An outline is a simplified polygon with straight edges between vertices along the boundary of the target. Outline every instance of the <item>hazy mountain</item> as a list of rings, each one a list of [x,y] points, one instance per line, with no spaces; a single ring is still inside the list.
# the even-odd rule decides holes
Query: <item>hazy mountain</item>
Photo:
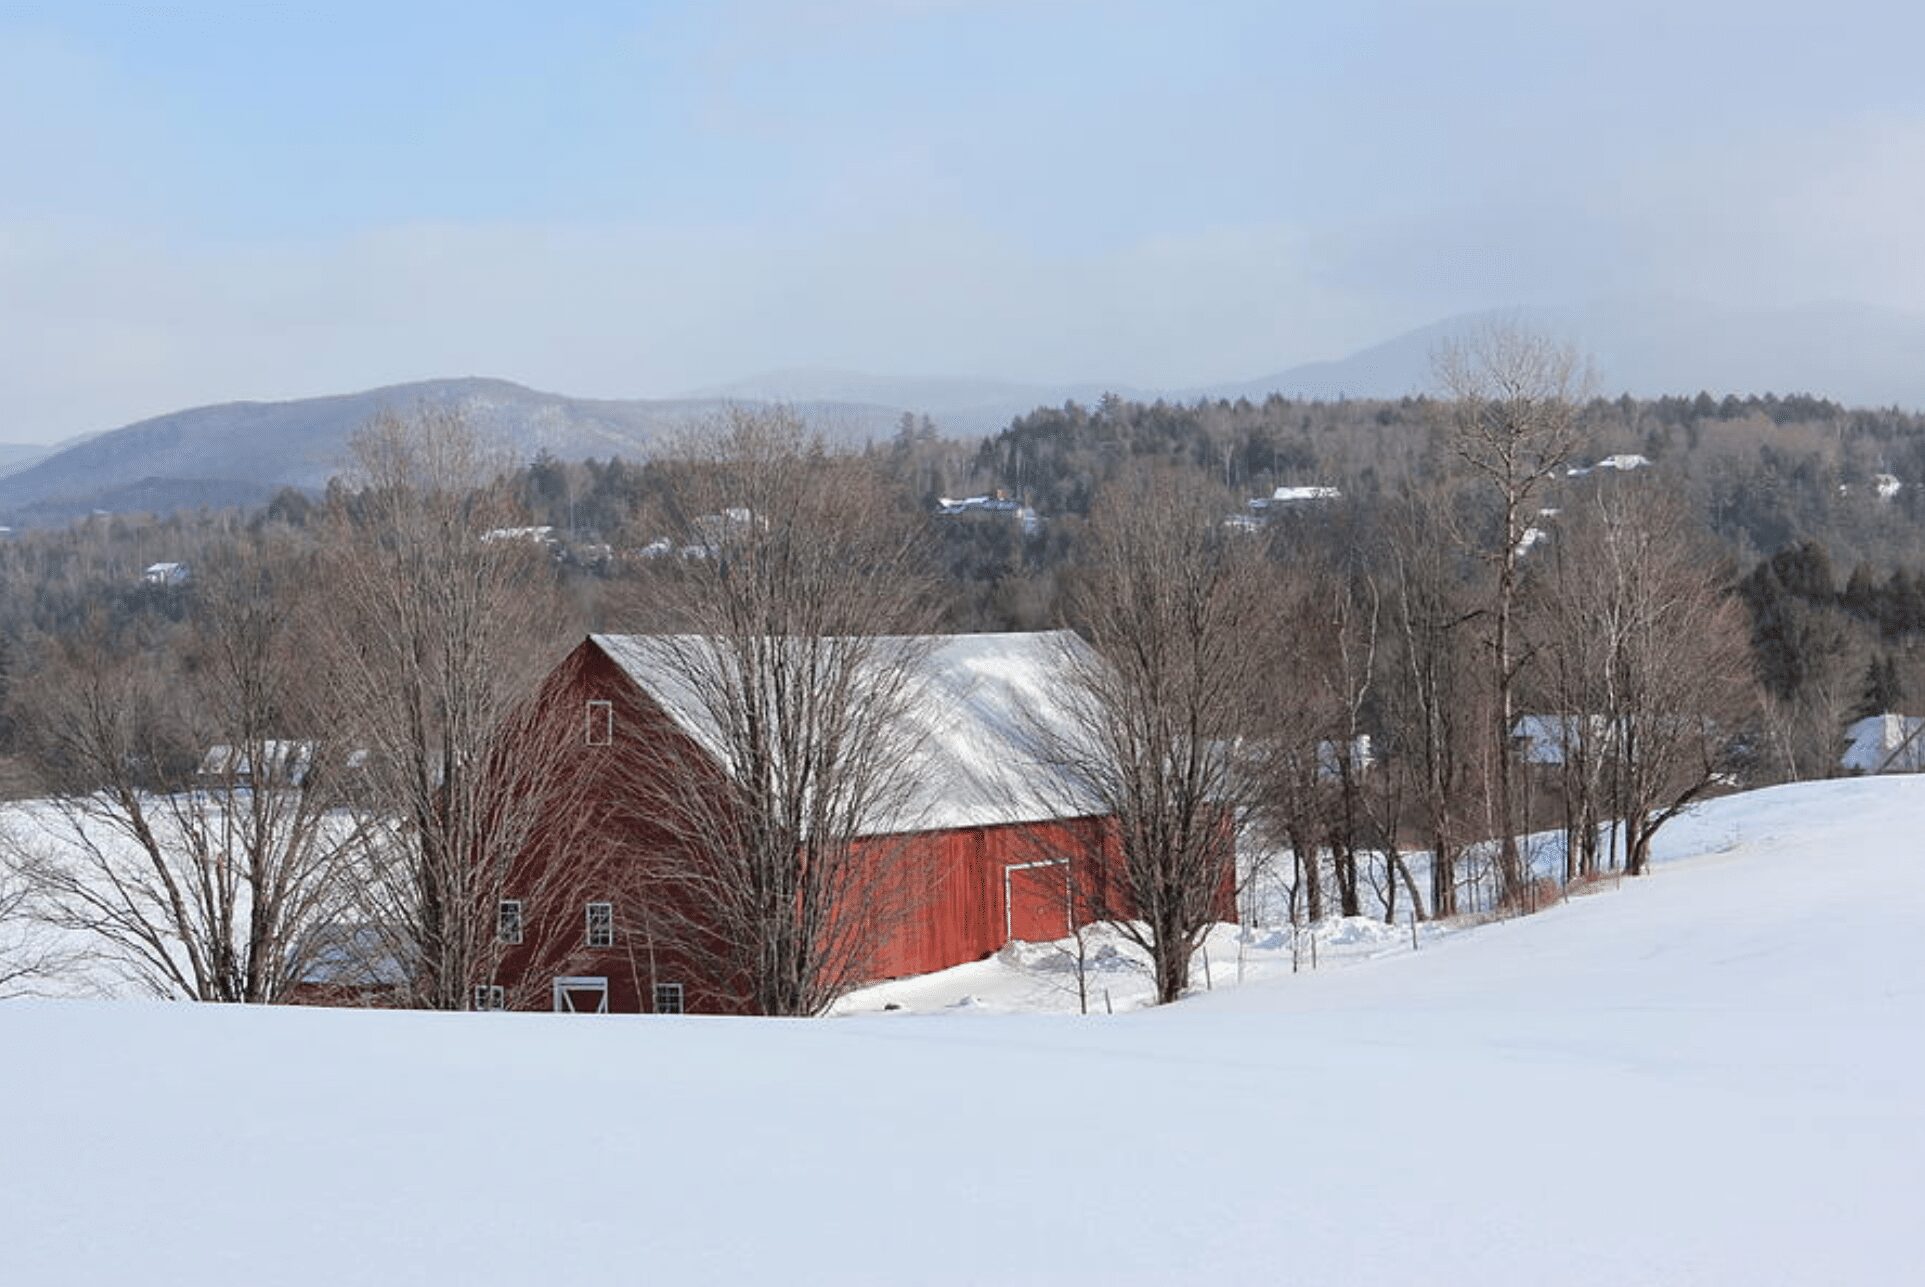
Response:
[[[892,377],[828,368],[797,368],[766,373],[737,381],[690,391],[685,398],[760,401],[847,403],[898,408],[930,416],[946,434],[963,436],[994,433],[1007,425],[1012,418],[1041,406],[1059,405],[1071,400],[1090,404],[1109,391],[1125,397],[1153,397],[1155,393],[1122,385],[1096,383],[1040,384],[953,377]]]
[[[407,384],[340,396],[271,403],[232,403],[177,412],[50,448],[0,448],[0,522],[56,522],[96,508],[122,510],[253,503],[288,485],[317,489],[344,466],[348,435],[381,410],[405,411],[420,404],[457,404],[486,433],[526,458],[543,449],[565,458],[642,455],[667,432],[713,413],[728,402],[785,400],[834,439],[857,442],[890,436],[904,411],[929,415],[950,436],[990,434],[1037,406],[1096,401],[1106,391],[1133,398],[1262,397],[1395,397],[1431,389],[1431,356],[1441,340],[1506,317],[1568,337],[1595,358],[1600,394],[1812,393],[1848,404],[1925,407],[1925,317],[1862,305],[1819,305],[1780,309],[1741,309],[1662,299],[1620,299],[1571,308],[1464,314],[1412,331],[1339,360],[1296,366],[1253,380],[1163,392],[1096,383],[1051,385],[959,378],[898,378],[822,369],[781,371],[664,400],[588,400],[541,392],[502,380],[472,378]]]
[[[0,478],[0,513],[16,521],[58,521],[99,509],[163,511],[198,505],[248,504],[264,500],[285,485],[317,490],[345,467],[349,435],[383,410],[404,412],[422,405],[459,405],[484,435],[525,458],[544,450],[564,458],[639,456],[666,433],[719,410],[717,400],[588,400],[535,391],[505,380],[470,378],[412,383],[345,395],[280,402],[229,403],[171,413],[77,441]],[[798,402],[798,411],[831,438],[858,442],[892,433],[899,409],[829,402]]]
[[[21,469],[61,449],[65,444],[40,444],[0,443],[0,475]]]
[[[1432,389],[1431,356],[1440,342],[1494,320],[1514,319],[1569,339],[1595,359],[1598,391],[1609,396],[1714,393],[1811,393],[1849,404],[1925,407],[1925,317],[1866,305],[1828,304],[1776,309],[1724,307],[1669,299],[1617,299],[1575,307],[1481,312],[1457,316],[1415,330],[1339,360],[1301,365],[1253,380],[1180,391],[1185,396],[1263,397],[1272,391],[1295,397],[1396,397]]]

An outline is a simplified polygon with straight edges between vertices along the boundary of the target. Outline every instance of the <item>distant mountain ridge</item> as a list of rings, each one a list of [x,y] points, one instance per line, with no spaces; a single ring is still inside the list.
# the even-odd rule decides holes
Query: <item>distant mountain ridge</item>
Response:
[[[1572,343],[1594,360],[1598,394],[1652,397],[1664,395],[1806,393],[1853,405],[1925,407],[1925,316],[1870,305],[1838,303],[1779,308],[1738,308],[1665,298],[1616,298],[1574,306],[1481,311],[1459,315],[1413,330],[1338,360],[1297,365],[1254,380],[1177,391],[1177,396],[1262,397],[1275,393],[1298,398],[1402,397],[1432,390],[1431,357],[1440,343],[1493,322],[1515,321]]]
[[[354,431],[382,412],[404,413],[422,406],[458,406],[485,438],[526,459],[544,451],[569,459],[644,455],[665,435],[722,409],[721,400],[592,400],[541,392],[505,380],[472,377],[401,384],[350,394],[277,402],[239,402],[195,408],[159,416],[73,443],[0,478],[0,512],[17,522],[59,522],[97,509],[166,511],[194,506],[258,504],[286,485],[317,491],[347,466],[348,441]],[[890,408],[827,402],[799,403],[796,410],[832,439],[861,442],[891,432],[900,413]]]
[[[0,450],[0,522],[59,522],[95,509],[164,511],[191,506],[257,504],[285,485],[317,490],[345,466],[349,435],[376,414],[427,405],[459,405],[484,433],[526,458],[544,450],[564,458],[644,455],[666,435],[733,402],[785,401],[831,438],[856,443],[889,437],[903,413],[931,416],[940,431],[953,436],[989,435],[1038,406],[1094,402],[1107,392],[1135,399],[1252,398],[1397,398],[1430,389],[1432,354],[1441,342],[1494,320],[1513,319],[1568,339],[1594,357],[1598,394],[1807,393],[1849,404],[1925,408],[1925,317],[1870,305],[1824,304],[1775,309],[1721,307],[1679,299],[1610,299],[1579,306],[1466,313],[1413,330],[1340,359],[1285,368],[1257,379],[1163,390],[1093,382],[1048,384],[951,377],[903,378],[827,369],[790,369],[654,400],[583,400],[486,377],[432,380],[321,398],[224,404],[179,411],[46,449]]]

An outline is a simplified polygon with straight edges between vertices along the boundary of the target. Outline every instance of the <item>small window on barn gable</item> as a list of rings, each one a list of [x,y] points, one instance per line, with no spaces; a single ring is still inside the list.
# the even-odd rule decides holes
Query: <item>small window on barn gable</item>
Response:
[[[612,746],[612,731],[613,713],[611,700],[589,700],[586,705],[586,744],[592,746]]]
[[[590,902],[586,908],[587,946],[591,948],[608,948],[614,945],[613,907],[611,902]]]
[[[505,1009],[505,987],[501,985],[477,985],[474,989],[473,1009],[480,1011],[497,1011]]]
[[[669,1015],[680,1015],[685,1013],[684,986],[680,983],[656,983],[653,989],[654,1004],[653,1009],[656,1014]]]
[[[521,900],[502,900],[498,905],[498,919],[497,938],[499,943],[514,945],[523,943],[523,906]]]

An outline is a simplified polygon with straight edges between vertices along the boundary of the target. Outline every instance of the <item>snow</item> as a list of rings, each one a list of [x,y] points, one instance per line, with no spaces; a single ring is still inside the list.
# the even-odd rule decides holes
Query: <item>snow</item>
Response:
[[[1621,472],[1628,472],[1651,466],[1651,460],[1643,455],[1634,453],[1619,453],[1602,458],[1592,466],[1572,466],[1565,471],[1568,477],[1585,477],[1597,469],[1606,469]]]
[[[1556,714],[1524,714],[1515,719],[1511,732],[1512,738],[1521,744],[1521,756],[1529,764],[1554,766],[1563,764],[1567,748],[1583,745],[1577,740],[1586,733],[1593,744],[1602,744],[1610,738],[1610,719],[1600,715]]]
[[[859,665],[913,665],[902,726],[893,735],[902,749],[901,769],[907,797],[882,802],[864,828],[870,835],[1007,824],[1098,813],[1101,806],[1065,774],[1057,749],[1077,741],[1076,690],[1067,673],[1072,659],[1088,655],[1073,631],[1052,631],[865,640],[868,654]],[[698,666],[724,666],[726,660],[703,639],[599,634],[591,639],[700,746],[720,762],[726,762],[724,736],[702,686],[689,681]]]
[[[1340,500],[1342,495],[1340,488],[1324,485],[1306,485],[1304,486],[1280,486],[1274,489],[1270,499],[1273,504],[1289,504],[1311,501]]]
[[[1925,718],[1887,712],[1858,720],[1846,728],[1847,748],[1839,761],[1842,768],[1860,773],[1916,772],[1925,769]]]
[[[934,1016],[896,1013],[815,1022],[286,1010],[31,1001],[0,1004],[0,1103],[6,1104],[0,1218],[8,1281],[40,1284],[249,1282],[304,1287],[562,1282],[1001,1283],[1660,1284],[1908,1282],[1915,1274],[1914,1215],[1925,1186],[1925,1101],[1916,1088],[1925,1041],[1925,873],[1915,861],[1925,779],[1888,776],[1778,788],[1714,802],[1660,834],[1660,873],[1543,911],[1325,969],[1219,989],[1163,1010],[1084,1017],[998,1014],[979,997]]]

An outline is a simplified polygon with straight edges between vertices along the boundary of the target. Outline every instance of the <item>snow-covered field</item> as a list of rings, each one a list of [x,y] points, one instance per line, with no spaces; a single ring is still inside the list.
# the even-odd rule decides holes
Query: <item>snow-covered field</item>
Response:
[[[920,980],[929,1008],[812,1022],[242,1010],[145,1003],[8,1002],[0,1017],[0,1281],[26,1283],[542,1284],[551,1282],[980,1283],[1904,1283],[1920,1273],[1911,1221],[1925,1196],[1925,843],[1925,778],[1881,778],[1780,788],[1715,802],[1665,835],[1659,874],[1518,919],[1437,936],[1415,951],[1389,937],[1293,977],[1286,952],[1227,988],[1213,947],[1218,990],[1162,1010],[1082,1016],[996,1013],[999,985],[1031,986],[1037,963],[970,966],[985,978]]]

